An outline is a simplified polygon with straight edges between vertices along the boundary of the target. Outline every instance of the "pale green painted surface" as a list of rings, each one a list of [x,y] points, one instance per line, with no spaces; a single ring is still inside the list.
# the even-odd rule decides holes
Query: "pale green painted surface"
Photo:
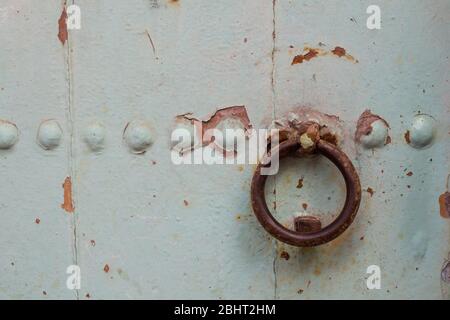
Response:
[[[365,24],[368,1],[274,1],[206,1],[180,0],[177,5],[164,0],[104,1],[76,0],[81,10],[81,30],[69,30],[69,42],[63,46],[56,37],[63,1],[0,0],[0,118],[14,122],[20,130],[19,140],[12,150],[0,150],[0,250],[0,299],[86,298],[97,299],[124,298],[148,299],[185,298],[259,299],[364,298],[448,298],[448,285],[440,281],[440,270],[449,251],[449,221],[440,217],[437,199],[444,192],[449,168],[449,75],[450,1],[378,1],[382,14],[382,30],[368,30]],[[363,189],[373,188],[374,196],[364,192],[360,211],[354,224],[341,238],[320,248],[298,249],[274,242],[257,222],[250,207],[249,190],[254,166],[174,166],[170,160],[170,136],[175,115],[192,112],[201,117],[221,107],[244,104],[255,128],[265,127],[273,116],[281,117],[297,106],[307,106],[341,117],[343,128],[343,147],[359,171]],[[277,178],[267,188],[268,203],[277,202],[276,216],[282,221],[302,210],[302,203],[308,203],[307,213],[322,214],[338,211],[345,195],[339,173],[324,160],[287,160]],[[392,143],[373,152],[354,145],[353,136],[358,117],[367,107],[390,123]],[[403,135],[417,111],[431,114],[437,121],[435,143],[429,148],[417,151],[406,144]],[[135,119],[147,119],[154,133],[154,145],[143,155],[130,154],[121,137],[127,123]],[[36,143],[36,131],[42,119],[57,118],[64,132],[62,144],[53,151],[44,151]],[[291,66],[292,58],[306,46],[330,50],[341,45],[360,62],[356,63],[329,55]],[[84,129],[95,120],[105,126],[105,149],[92,153],[83,140]],[[72,215],[62,210],[63,190],[61,186],[66,176],[72,176],[75,211]],[[379,264],[382,272],[382,289],[369,291],[366,286],[366,267]],[[81,289],[76,292],[66,288],[66,268],[73,263],[81,267]],[[296,189],[298,179],[304,176],[304,188]],[[289,252],[290,260],[280,258],[281,251]],[[272,190],[276,184],[276,200]]]

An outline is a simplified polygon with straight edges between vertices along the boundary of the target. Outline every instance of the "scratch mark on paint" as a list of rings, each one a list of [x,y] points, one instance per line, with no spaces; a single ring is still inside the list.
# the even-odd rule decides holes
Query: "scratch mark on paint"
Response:
[[[63,45],[64,45],[68,38],[67,23],[67,19],[66,4],[64,4],[63,10],[59,19],[58,22],[59,29],[58,36],[59,39],[62,44]]]
[[[145,31],[148,38],[151,46],[152,48],[153,53],[156,59],[158,59],[156,52],[156,48],[151,36],[148,30],[146,29]]]
[[[64,182],[62,186],[64,190],[64,202],[61,206],[66,212],[73,213],[74,211],[74,209],[72,197],[72,184],[71,179],[70,177],[66,177]]]

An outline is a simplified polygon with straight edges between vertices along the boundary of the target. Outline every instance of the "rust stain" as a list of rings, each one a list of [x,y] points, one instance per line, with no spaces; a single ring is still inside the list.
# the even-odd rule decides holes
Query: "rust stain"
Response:
[[[73,201],[72,196],[72,184],[71,179],[70,177],[66,177],[64,182],[62,186],[64,190],[64,202],[61,206],[66,212],[73,213],[74,211]]]
[[[35,221],[36,224],[39,224],[40,223],[40,219],[38,218],[36,218]]]
[[[301,189],[303,186],[303,182],[304,178],[303,177],[298,180],[298,184],[297,184],[296,188]]]
[[[300,64],[304,62],[302,61],[309,61],[314,58],[318,56],[319,52],[318,50],[314,49],[310,49],[304,54],[298,55],[294,57],[292,62],[291,65]]]
[[[105,273],[108,273],[110,269],[109,265],[107,264],[106,263],[103,269]]]
[[[96,246],[96,244],[95,240],[90,240],[90,244],[94,247]]]
[[[346,50],[344,48],[340,47],[337,46],[336,48],[331,51],[333,54],[339,57],[342,57],[346,55]]]
[[[326,141],[336,146],[338,145],[338,143],[337,136],[334,134],[330,132],[325,132],[321,133],[321,139]]]
[[[68,38],[67,22],[67,14],[65,5],[64,4],[63,10],[59,19],[58,22],[59,29],[58,36],[59,39],[62,44],[63,45],[64,45]]]
[[[294,57],[291,65],[300,64],[305,61],[309,61],[314,58],[321,56],[336,56],[340,58],[344,58],[349,61],[355,63],[360,62],[347,52],[343,47],[337,46],[333,50],[329,51],[320,48],[314,48],[304,47],[303,53]],[[319,43],[319,46],[325,46],[321,43]]]
[[[280,257],[286,260],[289,260],[290,258],[290,256],[288,252],[284,251],[282,251],[280,255]]]
[[[413,176],[413,172],[411,171],[409,171],[406,175],[410,177]]]
[[[370,195],[371,198],[374,194],[376,192],[370,187],[369,186],[366,190],[366,193],[367,191]]]
[[[410,131],[408,131],[410,130],[406,131],[404,135],[405,140],[409,145],[411,141],[410,138]]]
[[[178,6],[180,6],[181,2],[180,0],[169,0],[167,1],[169,5]]]
[[[307,210],[308,206],[308,204],[307,203],[303,203],[302,206],[304,210]]]
[[[441,217],[448,219],[450,218],[450,192],[446,192],[439,196],[440,213]]]
[[[372,125],[373,122],[380,120],[385,124],[387,128],[391,128],[390,127],[387,121],[382,118],[378,115],[371,113],[370,109],[366,109],[361,115],[358,120],[357,123],[357,128],[355,134],[355,139],[356,141],[360,141],[361,137],[369,135],[372,131],[373,130]],[[391,141],[390,137],[388,136],[386,140],[385,144],[392,142]]]

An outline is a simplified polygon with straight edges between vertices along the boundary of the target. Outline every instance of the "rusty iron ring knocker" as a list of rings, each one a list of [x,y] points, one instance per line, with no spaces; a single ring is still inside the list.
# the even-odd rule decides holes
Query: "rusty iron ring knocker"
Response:
[[[346,186],[346,198],[344,206],[338,217],[330,224],[323,228],[321,226],[320,220],[314,217],[297,217],[295,223],[295,231],[287,228],[280,224],[272,215],[267,206],[265,198],[265,185],[268,175],[261,175],[261,167],[269,165],[275,155],[281,159],[290,156],[298,155],[301,145],[299,139],[291,139],[281,142],[278,147],[270,151],[269,161],[265,164],[259,164],[253,176],[251,187],[251,197],[253,210],[260,223],[265,229],[269,233],[277,239],[288,244],[301,247],[310,247],[324,244],[334,239],[343,233],[350,225],[353,221],[357,213],[360,204],[361,196],[361,189],[358,175],[352,163],[345,153],[333,144],[322,139],[318,138],[315,144],[315,148],[314,152],[321,154],[333,162],[343,175]]]

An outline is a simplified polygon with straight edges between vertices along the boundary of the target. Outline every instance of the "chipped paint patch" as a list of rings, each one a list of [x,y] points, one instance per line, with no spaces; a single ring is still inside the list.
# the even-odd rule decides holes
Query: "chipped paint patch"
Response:
[[[450,192],[446,192],[440,195],[439,199],[440,213],[441,217],[448,219],[450,219]]]
[[[337,55],[338,57],[342,57],[346,55],[346,50],[344,48],[340,47],[334,47],[336,48],[331,51],[334,55]]]
[[[207,132],[214,129],[222,131],[226,129],[243,129],[247,135],[252,127],[252,126],[245,106],[232,106],[218,109],[211,115],[203,119],[198,118],[189,113],[178,115],[175,119],[178,127],[194,126],[194,137],[201,137],[196,141],[192,141],[192,145],[188,146],[185,146],[183,151],[191,151],[198,147],[204,147],[210,145],[212,145],[220,150],[225,151],[224,154],[226,156],[230,154],[230,152],[234,154],[234,150],[223,150],[223,146],[220,146],[213,142],[216,139]]]
[[[336,56],[340,58],[344,58],[349,61],[355,63],[360,62],[347,52],[343,47],[336,46],[333,50],[329,51],[321,48],[316,48],[304,47],[303,53],[294,57],[292,61],[291,65],[302,64],[303,62],[312,60],[314,58],[326,56]]]
[[[64,203],[60,206],[67,212],[72,213],[74,212],[74,208],[72,196],[72,184],[71,179],[70,177],[66,177],[64,182],[62,186],[64,190]]]
[[[67,21],[67,13],[65,5],[64,4],[63,10],[58,21],[59,32],[58,33],[58,38],[62,44],[63,45],[64,45],[68,38]]]
[[[305,61],[309,61],[314,58],[318,57],[319,53],[320,52],[316,49],[309,49],[305,54],[297,55],[294,58],[291,64],[291,65],[300,64],[304,62]]]

